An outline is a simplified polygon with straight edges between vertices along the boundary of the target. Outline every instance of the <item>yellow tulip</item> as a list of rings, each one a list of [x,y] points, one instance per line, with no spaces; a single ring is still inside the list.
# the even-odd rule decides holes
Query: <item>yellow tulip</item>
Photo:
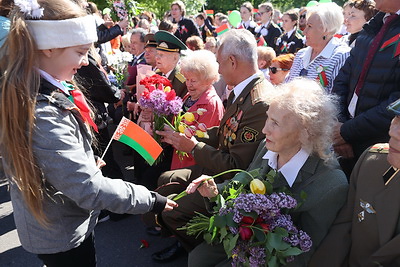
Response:
[[[180,124],[178,127],[178,129],[180,133],[184,133],[185,127],[184,125]]]
[[[204,137],[204,132],[200,131],[201,130],[196,130],[196,136],[202,138]]]
[[[188,122],[189,122],[189,123],[194,121],[195,119],[194,114],[190,112],[186,112],[184,115],[184,119]]]
[[[265,194],[266,190],[266,188],[264,184],[261,180],[257,179],[253,179],[250,183],[250,189],[253,194]]]
[[[171,87],[170,86],[166,86],[164,89],[164,92],[167,93],[171,91]]]

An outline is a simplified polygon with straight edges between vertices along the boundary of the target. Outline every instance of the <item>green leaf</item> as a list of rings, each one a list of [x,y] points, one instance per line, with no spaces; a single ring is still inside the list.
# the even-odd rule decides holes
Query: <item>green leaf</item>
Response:
[[[281,251],[279,250],[284,250],[291,246],[287,243],[282,240],[282,235],[270,232],[267,236],[267,241],[272,248],[276,248],[274,249]]]
[[[279,267],[278,260],[276,256],[274,256],[276,255],[272,256],[268,262],[267,266],[270,267]]]
[[[266,194],[271,194],[273,192],[273,188],[272,184],[267,181],[263,181],[264,184],[266,188]]]
[[[233,216],[235,216],[231,213],[224,216],[226,216],[226,225],[232,227],[237,227],[238,224],[237,223],[233,221]]]
[[[209,226],[208,231],[210,231],[212,227],[214,227],[215,216],[211,216],[213,217],[210,217],[209,222]]]
[[[223,239],[227,236],[228,232],[226,227],[224,227],[220,229],[220,241],[221,243]]]
[[[227,223],[227,219],[226,216],[215,216],[214,225],[219,228],[221,228],[226,227]]]
[[[203,237],[207,244],[212,244],[212,236],[211,234],[207,232],[207,233],[204,234]]]
[[[253,232],[255,237],[257,240],[258,241],[263,243],[264,242],[265,242],[267,237],[264,231],[263,230],[263,229],[256,227],[252,227]]]
[[[284,257],[295,256],[299,255],[303,253],[303,251],[297,247],[289,247],[289,248],[281,252],[282,256]]]
[[[236,245],[239,235],[238,234],[232,237],[228,238],[227,238],[223,241],[224,249],[227,255],[230,257],[232,256],[232,251],[233,249]],[[230,236],[232,235],[227,235]]]

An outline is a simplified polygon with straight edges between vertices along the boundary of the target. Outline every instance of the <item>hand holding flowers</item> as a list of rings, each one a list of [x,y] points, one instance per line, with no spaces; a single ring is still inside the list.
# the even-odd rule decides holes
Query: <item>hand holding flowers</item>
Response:
[[[275,171],[271,171],[266,177],[261,177],[258,169],[248,172],[242,171],[224,187],[222,192],[218,193],[217,186],[211,177],[205,176],[200,177],[192,182],[185,191],[186,194],[195,192],[196,188],[203,197],[212,197],[215,202],[214,215],[210,217],[198,213],[182,230],[186,230],[188,235],[203,235],[205,241],[209,244],[222,244],[228,257],[232,258],[232,266],[281,266],[293,260],[295,256],[310,250],[312,244],[311,239],[306,233],[295,226],[288,212],[298,206],[297,201],[284,190],[274,191],[272,185],[275,175]]]

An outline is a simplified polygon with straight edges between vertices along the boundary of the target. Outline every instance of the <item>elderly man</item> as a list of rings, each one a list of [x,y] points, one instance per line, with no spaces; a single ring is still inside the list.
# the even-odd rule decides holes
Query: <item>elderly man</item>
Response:
[[[261,131],[263,127],[267,105],[263,100],[262,94],[272,89],[272,85],[263,79],[263,74],[258,72],[257,63],[257,46],[253,35],[248,30],[232,30],[223,35],[216,59],[219,63],[219,72],[223,77],[227,84],[234,86],[228,101],[227,108],[219,126],[208,129],[209,138],[187,138],[185,135],[170,131],[158,132],[164,136],[164,141],[171,144],[178,150],[193,154],[196,165],[183,169],[165,172],[159,177],[159,185],[165,185],[158,191],[165,195],[180,193],[193,180],[203,174],[214,175],[224,171],[237,168],[246,169],[254,155],[259,144],[263,138]],[[176,229],[186,224],[193,216],[195,211],[203,213],[207,213],[202,197],[198,194],[194,194],[179,200],[179,207],[176,211],[165,216],[158,215],[157,220],[161,224],[166,235],[174,234],[180,241],[187,251],[191,250],[203,240],[186,235],[186,231],[177,231]],[[177,251],[176,246],[153,255],[153,259],[159,260],[170,259],[171,251]],[[234,175],[226,175],[222,179],[230,179]]]
[[[156,65],[158,69],[156,73],[166,76],[172,83],[172,87],[175,91],[177,96],[182,98],[187,94],[186,79],[180,72],[178,64],[180,57],[180,52],[187,49],[186,45],[176,37],[169,32],[160,30],[154,36],[157,42]]]
[[[332,92],[340,96],[341,114],[340,123],[337,127],[335,134],[335,151],[346,160],[342,159],[341,164],[349,176],[356,161],[366,148],[378,142],[385,142],[389,140],[388,130],[393,115],[386,111],[386,106],[400,97],[400,75],[398,42],[400,31],[400,0],[376,0],[376,8],[381,11],[364,26],[364,30],[360,32],[355,46],[345,64],[341,69],[334,82]]]

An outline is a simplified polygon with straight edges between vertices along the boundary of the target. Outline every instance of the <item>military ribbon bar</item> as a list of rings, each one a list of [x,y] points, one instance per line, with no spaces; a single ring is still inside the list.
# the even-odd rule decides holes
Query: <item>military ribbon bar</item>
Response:
[[[400,34],[398,34],[396,35],[385,42],[384,42],[379,51],[381,51],[393,45],[395,45],[395,48],[393,54],[393,58],[399,55],[400,55]]]

